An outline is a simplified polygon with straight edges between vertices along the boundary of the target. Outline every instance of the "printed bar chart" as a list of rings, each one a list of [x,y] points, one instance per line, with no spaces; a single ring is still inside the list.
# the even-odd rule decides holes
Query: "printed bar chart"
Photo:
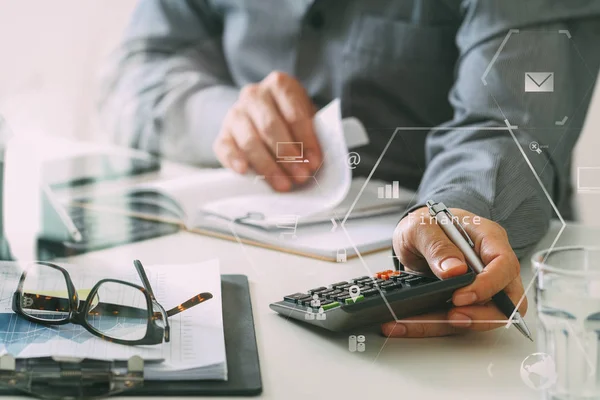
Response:
[[[378,187],[378,198],[381,199],[398,199],[400,194],[399,183],[399,181],[393,181],[393,183]]]

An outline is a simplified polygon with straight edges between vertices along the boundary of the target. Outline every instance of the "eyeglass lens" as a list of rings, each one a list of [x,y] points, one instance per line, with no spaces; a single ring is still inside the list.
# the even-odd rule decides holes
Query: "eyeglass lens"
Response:
[[[115,282],[103,282],[98,288],[97,294],[93,297],[93,302],[85,308],[85,318],[88,324],[99,333],[109,338],[134,341],[143,339],[146,335],[149,315],[146,298],[143,292],[137,288],[128,285]]]
[[[39,264],[34,264],[28,268],[26,277],[23,283],[21,298],[21,309],[23,313],[41,321],[49,321],[56,322],[68,319],[70,310],[69,301],[69,296],[67,282],[63,274],[58,270],[51,267]]]

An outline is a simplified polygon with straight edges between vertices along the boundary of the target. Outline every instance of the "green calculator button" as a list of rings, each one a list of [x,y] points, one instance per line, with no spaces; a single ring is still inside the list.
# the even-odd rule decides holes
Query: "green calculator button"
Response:
[[[364,296],[362,295],[360,295],[356,297],[356,300],[354,300],[351,298],[345,299],[345,305],[350,305],[361,301],[364,300]]]
[[[327,304],[322,306],[323,310],[326,310],[334,308],[340,306],[339,302],[332,302],[334,303]]]

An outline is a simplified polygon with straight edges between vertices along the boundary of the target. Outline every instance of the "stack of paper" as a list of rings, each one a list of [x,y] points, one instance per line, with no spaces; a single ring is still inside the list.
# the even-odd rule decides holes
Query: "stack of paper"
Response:
[[[202,292],[210,292],[214,298],[169,318],[171,342],[149,346],[130,346],[116,344],[97,338],[78,325],[46,326],[25,320],[14,313],[11,308],[11,300],[22,271],[16,263],[0,263],[0,355],[7,353],[19,358],[58,356],[107,360],[123,360],[139,354],[145,361],[145,378],[152,380],[227,380],[227,369],[222,312],[221,285],[218,259],[202,263],[186,265],[144,266],[158,301],[165,309],[169,309]],[[80,267],[66,266],[79,293],[87,293],[98,280],[106,278],[119,279],[142,285],[132,264],[118,269],[104,269],[100,275],[98,269],[87,271]]]

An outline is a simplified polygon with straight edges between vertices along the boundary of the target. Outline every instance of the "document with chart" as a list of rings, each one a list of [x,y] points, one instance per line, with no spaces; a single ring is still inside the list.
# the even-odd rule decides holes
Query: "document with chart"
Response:
[[[144,266],[157,300],[167,310],[178,305],[202,292],[210,292],[213,298],[168,318],[170,326],[170,341],[155,345],[136,346],[116,344],[94,336],[81,326],[69,323],[62,325],[45,325],[30,321],[13,312],[11,306],[13,295],[17,288],[22,272],[29,265],[4,262],[0,262],[0,355],[7,353],[19,358],[58,356],[107,360],[123,360],[139,354],[145,361],[145,378],[150,380],[227,379],[227,368],[224,337],[221,295],[221,284],[218,259],[195,264]],[[133,265],[105,266],[71,266],[61,264],[70,274],[80,299],[84,299],[96,283],[103,279],[118,279],[138,285],[142,285]],[[106,330],[116,332],[127,328],[123,318],[107,317],[107,321],[96,321]],[[114,324],[107,328],[106,323]]]

